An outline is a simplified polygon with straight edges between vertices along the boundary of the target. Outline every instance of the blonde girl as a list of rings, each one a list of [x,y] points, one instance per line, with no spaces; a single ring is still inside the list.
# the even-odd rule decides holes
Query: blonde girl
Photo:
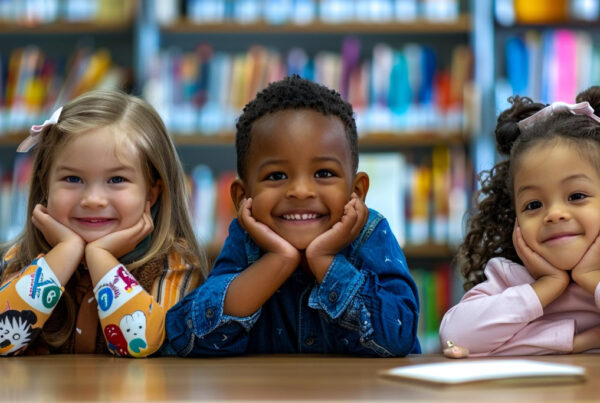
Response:
[[[115,355],[141,357],[155,353],[161,346],[165,337],[164,322],[166,311],[189,291],[203,281],[202,267],[204,259],[195,239],[188,214],[185,178],[181,164],[163,123],[154,109],[144,100],[115,91],[93,91],[78,97],[57,111],[43,125],[33,126],[29,137],[19,146],[18,151],[33,149],[33,163],[26,224],[22,234],[4,255],[0,267],[2,284],[0,288],[0,355],[59,353],[111,353]]]

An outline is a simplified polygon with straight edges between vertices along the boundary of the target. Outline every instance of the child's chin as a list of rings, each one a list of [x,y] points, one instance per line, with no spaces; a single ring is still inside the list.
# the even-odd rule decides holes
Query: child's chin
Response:
[[[103,234],[86,234],[78,233],[78,234],[86,243],[90,243],[95,241],[101,238],[105,235]]]
[[[312,239],[308,240],[304,240],[294,239],[287,241],[295,248],[301,251],[303,251],[309,246]]]
[[[575,259],[571,258],[569,259],[557,259],[549,260],[550,263],[559,270],[568,271],[574,268],[574,266],[578,263],[579,259]]]

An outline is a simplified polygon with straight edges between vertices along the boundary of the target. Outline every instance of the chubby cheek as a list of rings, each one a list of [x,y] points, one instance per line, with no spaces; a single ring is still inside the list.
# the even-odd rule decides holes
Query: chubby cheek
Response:
[[[269,225],[272,220],[271,217],[272,210],[275,206],[274,199],[275,201],[275,196],[268,192],[262,192],[252,196],[252,216],[258,221]]]
[[[46,207],[49,215],[62,224],[69,227],[69,221],[68,221],[70,209],[75,205],[76,201],[76,197],[68,192],[54,191],[56,192],[50,192]]]
[[[350,195],[341,194],[336,197],[329,199],[328,202],[331,219],[332,224],[339,222],[342,217],[344,213],[344,208],[346,204],[350,201]]]
[[[520,219],[520,227],[522,236],[528,246],[533,250],[539,254],[541,249],[540,245],[537,240],[536,233],[535,229],[527,223],[522,223]]]
[[[122,200],[119,207],[119,213],[121,221],[120,229],[121,229],[130,227],[137,223],[141,218],[144,212],[145,204],[145,199],[141,198],[137,198],[129,200]]]

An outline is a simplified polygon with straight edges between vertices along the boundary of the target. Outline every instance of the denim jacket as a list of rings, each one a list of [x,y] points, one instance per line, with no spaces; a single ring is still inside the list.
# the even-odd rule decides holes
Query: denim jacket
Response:
[[[187,356],[232,355],[246,353],[336,353],[391,357],[421,352],[416,335],[419,309],[416,286],[409,273],[404,255],[384,217],[374,210],[370,210],[369,218],[358,238],[337,254],[320,284],[302,269],[298,268],[256,313],[246,317],[233,317],[223,313],[224,300],[229,284],[246,268],[261,257],[261,251],[235,218],[229,228],[229,235],[212,271],[204,284],[189,294],[168,312],[166,320],[168,343],[163,352]]]

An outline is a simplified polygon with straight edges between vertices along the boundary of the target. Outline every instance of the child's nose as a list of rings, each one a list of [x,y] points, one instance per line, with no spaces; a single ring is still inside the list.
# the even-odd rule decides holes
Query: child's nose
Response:
[[[86,187],[80,203],[82,207],[92,208],[103,207],[107,205],[107,200],[105,195],[100,186],[92,185]]]
[[[555,204],[550,207],[546,215],[545,220],[548,223],[555,223],[568,220],[570,217],[568,210],[561,204]]]
[[[309,178],[297,178],[297,179],[290,181],[287,193],[287,198],[297,198],[299,199],[313,197],[315,196],[315,192],[314,185]]]

